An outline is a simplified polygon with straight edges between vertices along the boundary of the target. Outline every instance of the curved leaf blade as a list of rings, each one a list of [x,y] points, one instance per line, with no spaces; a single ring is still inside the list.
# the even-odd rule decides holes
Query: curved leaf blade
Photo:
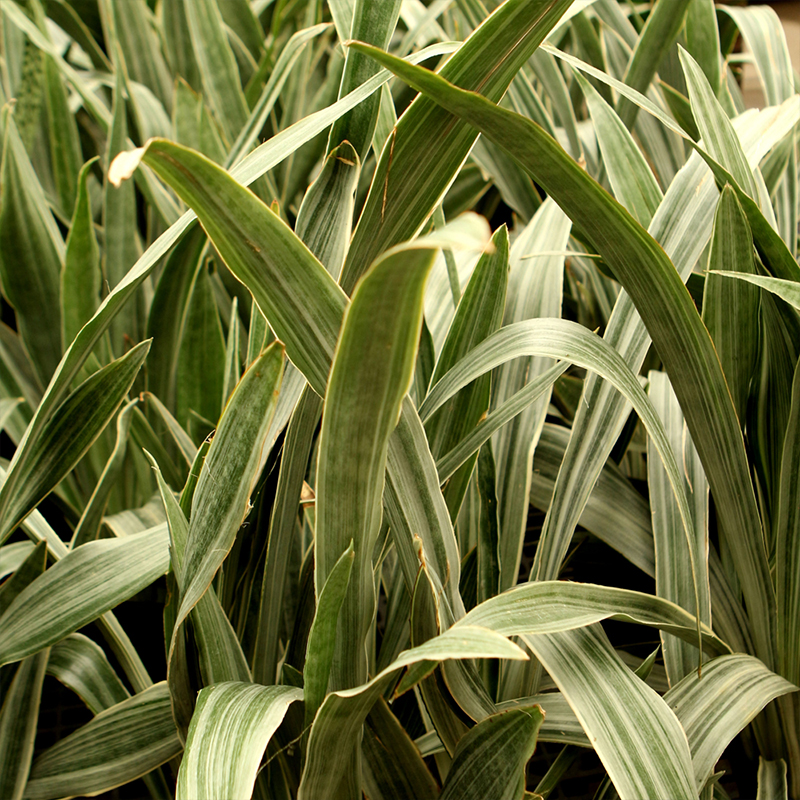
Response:
[[[176,800],[192,800],[203,797],[229,798],[233,800],[247,800],[251,797],[260,762],[268,741],[281,722],[290,704],[303,698],[302,690],[286,686],[260,686],[251,684],[230,682],[217,684],[201,690],[189,730],[184,757],[180,768],[176,790]]]

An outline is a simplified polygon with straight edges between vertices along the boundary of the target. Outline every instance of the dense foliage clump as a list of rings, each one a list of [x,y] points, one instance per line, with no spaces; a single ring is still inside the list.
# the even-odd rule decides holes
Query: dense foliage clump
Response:
[[[3,452],[0,527],[0,798],[60,798],[120,791],[187,800],[274,798],[521,800],[525,797],[800,798],[800,267],[798,263],[798,85],[780,22],[768,8],[714,7],[712,0],[660,0],[647,8],[607,0],[5,0],[0,5],[0,286],[0,421]],[[72,732],[48,742],[47,711],[73,693],[86,709]],[[737,79],[743,46],[759,73],[765,107],[745,110]]]

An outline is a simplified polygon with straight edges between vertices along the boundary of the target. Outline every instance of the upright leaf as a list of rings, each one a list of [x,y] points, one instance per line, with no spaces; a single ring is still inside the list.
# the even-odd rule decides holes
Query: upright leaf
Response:
[[[45,650],[22,661],[5,696],[0,714],[0,789],[3,797],[12,800],[22,800],[25,790],[33,754],[41,695],[49,651]]]
[[[100,252],[95,233],[87,180],[95,160],[91,160],[84,165],[77,179],[77,195],[69,235],[67,239],[64,268],[61,274],[61,304],[63,331],[63,339],[65,346],[71,343],[83,325],[91,319],[99,306],[102,277],[100,269]]]
[[[479,800],[488,796],[500,800],[517,800],[523,792],[526,784],[526,765],[533,753],[538,732],[544,718],[544,712],[538,706],[528,709],[511,709],[486,718],[471,729],[460,741],[440,797],[444,800],[459,798],[466,800]]]
[[[266,456],[264,449],[265,441],[275,409],[284,363],[284,350],[277,342],[266,350],[244,375],[234,391],[224,411],[205,460],[193,498],[188,538],[181,576],[181,603],[177,615],[176,626],[182,622],[206,591],[233,544],[237,532],[250,509],[250,497]]]
[[[64,244],[48,206],[41,186],[28,157],[12,116],[6,108],[2,122],[3,152],[0,176],[0,279],[4,296],[15,309],[17,328],[41,383],[46,386],[58,363],[62,349],[59,281],[65,254]],[[49,324],[42,325],[43,313]]]
[[[714,341],[731,393],[740,424],[744,425],[748,400],[755,375],[760,344],[759,305],[759,291],[743,281],[728,281],[719,275],[709,274],[706,278],[703,299],[703,319]],[[755,274],[756,270],[752,239],[748,222],[732,189],[727,185],[721,193],[716,212],[709,262],[709,271],[725,270],[746,274]],[[732,318],[738,322],[734,327],[729,324]]]
[[[319,448],[316,484],[315,586],[318,597],[336,562],[353,539],[355,560],[347,594],[341,611],[331,682],[332,688],[348,688],[365,682],[367,676],[364,643],[375,606],[372,553],[381,526],[384,477],[389,437],[397,422],[403,397],[410,386],[421,325],[423,289],[435,255],[430,250],[403,248],[380,259],[359,285],[345,316],[325,399]]]

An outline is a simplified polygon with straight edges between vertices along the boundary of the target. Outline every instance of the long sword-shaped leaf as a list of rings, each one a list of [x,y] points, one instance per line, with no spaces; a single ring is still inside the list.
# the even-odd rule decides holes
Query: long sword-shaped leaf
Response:
[[[504,319],[505,326],[534,318],[558,318],[561,314],[564,266],[564,255],[541,255],[529,260],[522,257],[539,253],[558,253],[566,248],[572,225],[569,219],[553,201],[549,200],[543,204],[529,224],[515,242],[511,252],[508,297]],[[498,548],[500,591],[516,584],[521,559],[528,511],[533,453],[546,415],[550,397],[547,391],[542,396],[495,436],[492,445],[497,467],[497,490],[499,533]],[[497,406],[507,401],[550,367],[548,359],[532,357],[516,360],[497,369],[494,376],[493,404]]]
[[[28,429],[15,454],[15,462],[28,460],[29,454],[28,441],[34,441],[61,402],[90,353],[113,319],[160,260],[180,238],[195,218],[194,212],[187,212],[152,244],[122,281],[103,302],[95,315],[80,332],[62,359]],[[250,184],[316,135],[330,126],[333,121],[381,87],[390,77],[389,71],[383,70],[360,88],[331,106],[313,114],[280,133],[258,148],[231,171],[234,177],[246,184]],[[434,45],[412,56],[412,60],[420,60],[455,49],[455,44]],[[17,20],[27,28],[28,18],[20,11]],[[8,14],[9,4],[4,4],[3,9]],[[33,36],[38,31],[34,25]]]
[[[352,540],[350,545],[340,557],[328,576],[318,598],[314,621],[309,632],[306,659],[303,672],[304,682],[304,697],[306,726],[310,725],[326,694],[334,655],[337,624],[341,607],[347,592],[354,559]]]
[[[5,664],[25,657],[53,644],[135,594],[165,573],[169,562],[167,526],[161,525],[149,532],[120,539],[102,540],[88,543],[69,553],[28,586],[14,601],[3,615],[0,633],[0,663]]]
[[[49,652],[46,648],[40,653],[30,656],[22,661],[11,684],[6,693],[0,714],[0,793],[9,800],[22,800],[32,760],[41,694]]]
[[[543,636],[523,636],[524,640],[554,679],[583,726],[622,800],[640,800],[645,797],[693,800],[697,797],[697,789],[687,737],[677,718],[663,699],[625,666],[598,626]]]
[[[647,469],[655,553],[657,594],[691,611],[695,611],[705,624],[711,625],[711,606],[707,563],[708,541],[708,486],[692,440],[685,428],[683,415],[665,374],[650,370],[648,394],[662,419],[673,449],[683,466],[684,482],[692,513],[691,539],[689,546],[692,552],[687,552],[680,516],[665,474],[654,449],[648,451]],[[696,668],[696,656],[687,645],[668,636],[662,636],[662,644],[665,666],[671,685]],[[697,568],[697,593],[692,580],[693,567]],[[700,601],[700,609],[695,609],[696,595]]]
[[[231,625],[220,604],[213,587],[209,588],[192,610],[191,617],[199,650],[201,672],[207,685],[219,682],[234,681],[250,682],[250,672],[239,642]],[[154,468],[170,532],[172,568],[175,575],[182,575],[186,548],[189,532],[189,525],[177,501],[164,481],[159,468]],[[168,675],[172,678],[168,663]]]
[[[64,267],[61,274],[61,293],[63,340],[66,345],[73,340],[83,325],[94,315],[100,302],[101,275],[99,249],[93,226],[93,221],[87,183],[90,170],[95,159],[84,165],[77,180],[77,198],[66,246]]]
[[[800,368],[796,368],[792,388],[791,409],[784,441],[781,466],[776,548],[776,590],[778,602],[778,625],[780,673],[796,684],[800,684],[800,594],[800,491]]]
[[[258,686],[250,684],[227,682],[201,690],[193,717],[179,774],[176,791],[176,800],[196,800],[200,798],[224,798],[231,800],[250,800],[261,760],[268,741],[282,721],[290,704],[303,698],[302,690],[286,686]]]
[[[176,626],[181,623],[205,592],[233,544],[237,532],[250,509],[250,497],[266,456],[264,445],[274,411],[283,370],[284,354],[281,346],[276,342],[249,368],[237,386],[224,411],[205,460],[194,495],[188,536],[181,574],[181,603],[177,615]]]
[[[180,753],[181,745],[172,716],[169,693],[166,683],[162,682],[98,714],[92,721],[60,741],[35,760],[24,795],[31,800],[50,800],[67,796],[96,795],[144,775]]]
[[[30,441],[24,457],[13,460],[0,493],[0,541],[6,539],[23,519],[69,473],[110,421],[127,394],[148,352],[150,341],[145,341],[133,348],[125,355],[93,374],[68,396],[36,438]]]
[[[462,625],[484,627],[508,636],[526,634],[536,635],[575,629],[611,618],[638,624],[650,625],[674,633],[687,641],[697,644],[695,616],[670,601],[648,594],[598,585],[555,581],[539,581],[522,584],[477,606],[456,624],[452,630],[456,630]],[[729,647],[715,636],[708,625],[702,625],[703,648],[713,654],[730,653]]]
[[[317,713],[311,733],[306,761],[297,800],[314,800],[322,796],[339,797],[334,792],[339,785],[350,762],[349,753],[356,746],[361,725],[377,699],[397,677],[402,668],[424,661],[439,661],[450,659],[498,657],[523,660],[527,657],[516,645],[492,632],[482,628],[466,626],[456,630],[451,629],[417,647],[403,652],[393,663],[365,685],[329,694]],[[337,752],[337,758],[331,759],[331,752]]]
[[[675,42],[681,29],[691,0],[675,0],[670,3],[663,3],[654,7],[637,42],[625,75],[624,82],[640,92],[644,93],[668,51]],[[618,112],[626,127],[631,128],[638,112],[638,108],[623,97],[618,103]]]
[[[43,191],[9,111],[5,109],[0,127],[3,138],[2,161],[0,168],[0,272],[4,295],[15,309],[18,330],[30,355],[38,377],[44,385],[53,373],[62,347],[59,293],[59,281],[65,253],[64,243],[49,209]],[[51,324],[41,325],[42,314],[46,314]]]
[[[732,282],[715,275],[707,275],[703,298],[703,317],[718,351],[739,419],[744,424],[751,381],[755,372],[760,345],[759,304],[759,290],[742,282]],[[751,231],[743,211],[732,188],[724,187],[717,208],[709,262],[709,271],[723,270],[754,275],[756,271]],[[729,324],[731,319],[738,320],[734,330]]]
[[[534,750],[539,730],[544,718],[544,712],[535,706],[530,709],[510,709],[484,719],[468,732],[459,743],[441,795],[441,800],[478,800],[489,797],[499,800],[517,800],[526,786],[525,767]]]
[[[498,107],[482,97],[453,87],[437,75],[401,62],[371,48],[365,48],[418,89],[423,89],[508,150],[563,207],[590,237],[633,300],[665,364],[707,474],[722,525],[739,548],[737,565],[750,614],[758,620],[754,632],[758,654],[768,666],[775,664],[774,642],[775,604],[759,516],[741,432],[722,370],[711,340],[690,297],[668,257],[653,239],[534,123]]]
[[[355,232],[342,275],[342,285],[349,293],[361,275],[380,252],[413,236],[438,204],[442,196],[454,179],[476,138],[474,131],[421,96],[404,114],[382,152],[365,206]],[[499,100],[518,71],[569,6],[573,0],[508,0],[497,8],[470,37],[442,70],[448,80]],[[419,141],[431,141],[433,145],[420,150]],[[443,137],[442,130],[447,130],[450,135]]]
[[[742,654],[732,654],[716,658],[704,665],[702,679],[695,673],[689,674],[664,695],[664,700],[674,711],[686,733],[692,755],[696,780],[699,784],[706,780],[728,744],[740,730],[757,715],[766,704],[780,695],[798,690],[792,684],[768,670],[758,659]]]
[[[245,190],[224,170],[196,152],[163,140],[150,140],[140,157],[198,213],[200,221],[233,274],[247,286],[278,336],[285,343],[288,357],[293,360],[319,394],[323,394],[333,350],[346,301],[344,294],[324,268],[286,224],[252,193]],[[300,333],[297,324],[298,318],[313,319],[314,323]],[[282,286],[277,303],[274,284]]]
[[[204,89],[219,122],[225,132],[229,143],[233,142],[247,121],[248,112],[235,59],[224,30],[222,18],[217,0],[184,0],[184,7],[194,52]]]
[[[379,259],[360,283],[345,316],[325,400],[319,450],[316,484],[315,584],[318,595],[329,573],[353,537],[356,562],[342,610],[331,681],[335,689],[357,685],[367,680],[363,644],[375,605],[372,554],[381,524],[384,477],[389,438],[396,425],[404,395],[410,387],[423,311],[422,304],[425,283],[434,259],[435,242],[425,245],[422,239],[413,249],[403,246]],[[479,219],[472,217],[472,225],[479,225]]]

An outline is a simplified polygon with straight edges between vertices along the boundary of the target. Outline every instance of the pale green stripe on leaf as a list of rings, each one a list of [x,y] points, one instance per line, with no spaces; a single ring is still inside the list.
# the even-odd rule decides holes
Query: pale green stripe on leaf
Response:
[[[180,753],[181,745],[172,716],[169,692],[166,683],[161,682],[98,714],[94,719],[47,750],[35,760],[24,796],[30,800],[48,800],[67,796],[96,795],[141,777]]]
[[[149,532],[119,539],[100,540],[83,545],[62,558],[18,595],[0,619],[0,663],[5,664],[16,661],[51,645],[92,621],[147,586],[166,572],[169,561],[167,526],[159,526]]]
[[[247,800],[251,797],[262,756],[271,737],[282,721],[290,704],[303,698],[302,690],[287,686],[261,686],[231,682],[218,684],[201,690],[189,730],[185,751],[178,776],[176,800],[197,800],[201,798],[224,798],[232,800]]]
[[[181,601],[176,624],[181,623],[206,591],[233,544],[237,532],[250,510],[250,497],[266,457],[264,446],[274,412],[284,365],[283,348],[277,343],[266,350],[248,370],[240,381],[225,408],[202,468],[193,499],[188,538],[181,573]]]
[[[673,800],[695,800],[697,789],[687,737],[677,718],[664,700],[625,666],[598,626],[542,636],[523,636],[524,640],[554,679],[580,721],[622,800],[640,800],[644,798],[669,798]]]

